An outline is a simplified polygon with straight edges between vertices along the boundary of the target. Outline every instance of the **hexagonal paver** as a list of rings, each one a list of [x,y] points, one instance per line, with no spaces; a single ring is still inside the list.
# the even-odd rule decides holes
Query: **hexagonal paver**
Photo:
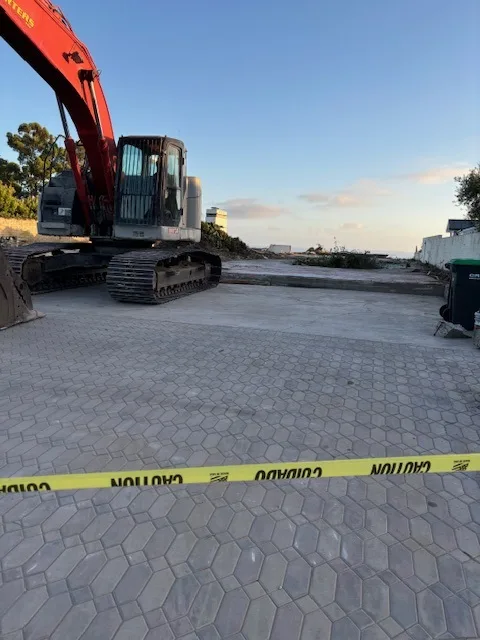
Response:
[[[264,559],[264,555],[257,547],[251,547],[242,551],[239,557],[234,573],[235,577],[239,580],[240,584],[245,585],[249,584],[258,580]]]
[[[290,519],[286,518],[276,523],[274,531],[272,537],[272,542],[281,550],[292,546],[295,535],[296,529],[295,525]]]
[[[249,534],[250,539],[257,543],[257,544],[264,541],[270,540],[275,526],[275,521],[268,515],[263,515],[258,517],[254,520],[251,528]]]
[[[143,612],[147,613],[156,609],[162,606],[171,588],[175,581],[175,577],[173,573],[170,569],[164,569],[153,574],[138,597],[138,602]]]
[[[293,546],[298,551],[303,555],[307,555],[316,551],[319,536],[319,532],[317,527],[309,523],[305,523],[297,528]]]
[[[211,532],[215,534],[223,531],[227,531],[231,522],[235,515],[234,511],[228,506],[224,506],[216,509],[210,518],[208,526]]]
[[[194,628],[202,628],[214,622],[224,596],[225,595],[223,590],[218,582],[212,582],[201,587],[193,601],[189,614],[189,618]]]
[[[463,591],[466,587],[462,566],[462,564],[457,559],[447,554],[438,558],[437,561],[440,579],[445,586],[453,592]]]
[[[84,633],[81,637],[82,640],[94,640],[98,638],[102,638],[102,640],[112,640],[116,633],[122,622],[122,618],[117,610],[113,608],[99,612],[91,622]]]
[[[371,616],[374,621],[380,621],[389,616],[389,591],[388,586],[377,576],[373,577],[365,580],[362,586],[362,605],[364,610]]]
[[[364,555],[363,542],[357,534],[353,533],[350,533],[342,537],[341,546],[341,557],[348,565],[353,566],[363,563]]]
[[[179,618],[188,614],[190,608],[197,594],[200,589],[200,585],[194,575],[190,574],[178,579],[174,582],[164,603],[163,610],[168,620],[174,620]]]
[[[123,604],[135,600],[143,590],[149,579],[152,574],[152,571],[146,563],[130,566],[113,592],[118,603]]]
[[[299,558],[290,562],[289,562],[285,576],[284,584],[284,588],[291,597],[295,599],[308,594],[310,584],[311,568],[303,558]]]
[[[220,544],[212,537],[204,538],[197,541],[188,558],[188,562],[194,571],[198,571],[207,568],[211,565]]]
[[[127,537],[135,525],[135,521],[129,516],[125,516],[125,517],[117,519],[109,528],[102,537],[101,539],[102,545],[106,548],[121,544]]]
[[[390,594],[390,607],[391,617],[405,630],[417,622],[417,611],[416,607],[415,594],[408,586],[401,582],[396,582],[390,586],[389,596]]]
[[[364,563],[376,571],[381,571],[388,568],[388,550],[386,545],[378,538],[370,538],[365,541],[364,548],[365,558]]]
[[[83,558],[69,575],[67,580],[70,588],[75,589],[89,585],[101,570],[107,561],[106,555],[102,552],[97,552],[88,555]]]
[[[39,587],[22,594],[8,610],[2,618],[1,628],[2,634],[7,635],[16,631],[19,631],[24,628],[41,608],[48,599],[48,593],[45,587]]]
[[[244,537],[248,535],[255,517],[248,511],[242,511],[235,514],[232,519],[228,528],[229,533],[236,539]]]
[[[446,623],[444,610],[441,599],[428,588],[417,595],[419,618],[420,622],[427,632],[436,637],[447,631]]]
[[[175,537],[165,556],[169,564],[172,566],[185,562],[188,558],[194,547],[197,542],[197,538],[191,530],[176,536]]]
[[[339,574],[337,580],[335,601],[340,605],[345,612],[353,611],[359,608],[361,603],[362,582],[359,576],[350,569]]]
[[[342,618],[335,621],[332,626],[331,636],[331,640],[343,640],[346,638],[353,640],[359,640],[360,636],[360,631],[352,621],[348,618]]]
[[[447,598],[443,601],[448,631],[455,637],[464,637],[466,638],[475,637],[475,625],[470,607],[462,600],[456,596],[452,596]]]
[[[212,564],[212,570],[216,577],[220,579],[228,576],[232,574],[238,561],[241,551],[237,544],[234,542],[229,542],[222,545],[218,548],[217,552]]]
[[[172,527],[163,527],[154,533],[145,546],[144,551],[148,559],[158,558],[165,555],[176,537],[175,532]]]
[[[436,559],[432,554],[425,549],[418,549],[413,555],[415,575],[423,581],[427,585],[429,585],[437,582],[439,578]]]
[[[122,640],[133,637],[143,640],[247,640],[273,638],[280,640],[408,640],[478,637],[480,633],[480,487],[471,473],[396,476],[157,486],[3,496],[0,500],[0,636],[10,640],[64,640]],[[369,307],[368,322],[398,306],[387,294],[340,292],[316,294],[310,290],[270,288],[239,289],[225,285],[209,292],[200,307],[195,296],[161,307],[161,324],[155,308],[137,308],[125,315],[103,296],[103,288],[38,296],[37,304],[46,309],[48,322],[23,325],[2,334],[0,378],[0,476],[193,466],[384,456],[476,450],[480,418],[471,397],[472,381],[480,377],[478,358],[470,350],[436,348],[417,332],[417,346],[389,339],[387,329],[378,341],[321,335],[323,322],[309,322],[308,332],[283,317],[292,300],[316,319],[340,297],[355,311],[357,298]],[[438,311],[433,300],[404,299],[394,322],[401,324],[405,304],[410,317],[426,319]],[[267,315],[251,321],[259,300],[262,310],[283,295],[272,332]],[[224,309],[225,296],[234,310],[241,302],[242,314]],[[220,309],[213,327],[210,309]]]
[[[108,561],[103,567],[91,584],[91,588],[94,595],[98,597],[112,592],[127,570],[129,565],[128,564],[127,559],[121,556]]]
[[[229,637],[241,631],[250,601],[248,597],[243,590],[239,589],[226,593],[220,606],[216,619],[216,625],[221,637]]]
[[[305,615],[301,635],[301,640],[317,640],[322,637],[329,638],[332,628],[332,624],[328,617],[320,610],[309,613]]]
[[[123,543],[123,547],[127,554],[142,550],[146,545],[156,531],[154,525],[150,522],[145,522],[134,527]]]
[[[414,574],[412,553],[409,549],[400,543],[398,543],[389,547],[388,553],[389,555],[389,569],[401,579],[406,579]]]
[[[288,563],[281,553],[274,553],[265,558],[260,575],[259,580],[263,587],[266,589],[267,593],[279,590],[283,587],[284,579]]]
[[[75,638],[80,638],[93,620],[96,614],[96,610],[93,601],[88,601],[71,607],[68,612],[57,627],[51,636],[51,640],[63,640],[68,637]]]
[[[326,563],[313,570],[310,592],[311,595],[318,604],[323,607],[331,603],[335,600],[335,595],[337,579],[337,573]]]
[[[268,640],[272,629],[276,608],[271,599],[267,595],[251,601],[243,627],[243,633],[247,640]]]
[[[49,598],[45,603],[23,629],[25,638],[36,638],[51,637],[52,633],[70,610],[72,606],[72,599],[68,593],[62,593]]]

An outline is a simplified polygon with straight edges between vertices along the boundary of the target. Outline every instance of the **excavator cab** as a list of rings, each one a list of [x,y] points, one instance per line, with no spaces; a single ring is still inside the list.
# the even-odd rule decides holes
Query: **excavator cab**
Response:
[[[159,240],[188,241],[198,242],[201,238],[202,197],[200,179],[186,175],[186,150],[182,141],[166,137],[125,136],[119,139],[116,177],[113,227],[110,236],[121,241],[132,241],[136,244],[151,244]],[[77,192],[73,171],[67,170],[50,177],[39,198],[37,233],[47,235],[86,237],[85,223]],[[94,195],[92,187],[87,180],[89,194]],[[105,235],[93,232],[90,237]]]
[[[199,178],[186,177],[186,150],[181,140],[165,137],[150,137],[126,136],[119,139],[116,180],[113,237],[119,238],[152,242],[160,240],[182,240],[199,241],[201,234],[201,188]]]

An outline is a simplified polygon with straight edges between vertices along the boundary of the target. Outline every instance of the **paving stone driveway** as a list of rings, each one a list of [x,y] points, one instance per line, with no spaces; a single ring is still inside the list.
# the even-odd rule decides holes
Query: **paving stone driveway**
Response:
[[[23,496],[10,495],[0,498],[0,637],[4,640],[144,640],[227,640],[363,640],[449,638],[474,638],[480,636],[480,487],[474,474],[328,480],[91,491]],[[47,318],[0,334],[0,475],[73,472],[224,463],[477,451],[480,425],[478,353],[227,327],[207,327],[134,319],[51,313]]]

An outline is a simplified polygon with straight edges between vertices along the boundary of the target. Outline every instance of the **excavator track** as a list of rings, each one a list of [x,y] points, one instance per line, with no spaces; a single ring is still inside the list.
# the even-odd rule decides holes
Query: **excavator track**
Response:
[[[182,250],[174,251],[159,249],[149,249],[126,252],[112,258],[107,271],[107,287],[112,298],[120,302],[130,302],[140,304],[163,304],[218,285],[221,274],[221,260],[219,256],[205,252],[194,245]]]
[[[13,271],[26,282],[32,295],[99,284],[106,281],[108,258],[103,265],[91,265],[87,267],[67,268],[54,272],[49,273],[44,267],[50,256],[59,256],[74,251],[84,249],[90,246],[86,243],[67,243],[34,243],[17,247],[13,247],[6,250],[7,257]]]

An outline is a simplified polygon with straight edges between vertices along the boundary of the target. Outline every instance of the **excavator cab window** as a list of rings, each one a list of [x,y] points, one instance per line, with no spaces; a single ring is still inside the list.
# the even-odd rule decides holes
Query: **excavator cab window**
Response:
[[[142,144],[146,141],[139,140],[137,144],[126,143],[122,148],[121,159],[118,210],[120,223],[153,225],[157,224],[155,217],[156,208],[155,206],[160,174],[160,158],[158,145]]]
[[[119,140],[119,169],[117,176],[115,214],[116,223],[125,225],[178,226],[182,218],[183,206],[185,159],[185,150],[180,140],[158,137],[147,138],[128,136]]]
[[[182,212],[181,174],[182,158],[180,148],[169,144],[167,152],[166,190],[165,197],[165,207],[164,224],[167,225],[177,226],[179,222]]]

